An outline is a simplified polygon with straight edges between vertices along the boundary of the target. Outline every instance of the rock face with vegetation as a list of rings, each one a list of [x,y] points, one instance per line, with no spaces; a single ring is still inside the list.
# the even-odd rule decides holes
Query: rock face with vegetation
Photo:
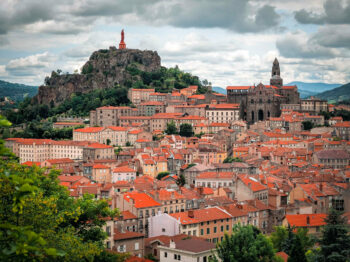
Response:
[[[136,81],[137,76],[133,76],[127,69],[131,66],[145,72],[154,72],[160,70],[161,66],[161,60],[156,51],[129,49],[117,49],[113,46],[108,49],[102,49],[94,52],[82,68],[81,74],[63,74],[53,71],[50,77],[45,78],[45,85],[39,87],[38,94],[33,100],[40,104],[55,105],[61,104],[66,99],[70,98],[73,93],[87,93],[97,89],[102,89],[111,88],[117,85],[124,85],[131,81]]]

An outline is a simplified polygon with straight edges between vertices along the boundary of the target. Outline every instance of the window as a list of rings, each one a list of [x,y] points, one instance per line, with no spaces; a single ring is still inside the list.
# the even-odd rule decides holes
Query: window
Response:
[[[162,228],[162,232],[165,232],[165,228]]]
[[[135,250],[139,250],[139,243],[137,241],[135,244]]]
[[[210,228],[207,228],[207,234],[210,234]]]
[[[204,233],[204,230],[202,228],[201,230],[201,235],[205,234]]]
[[[167,252],[164,252],[164,257],[167,257]]]
[[[224,230],[224,226],[221,226],[221,232],[225,231]]]
[[[226,225],[226,229],[228,232],[229,228],[229,225]]]
[[[217,231],[217,227],[214,227],[214,233],[218,232]]]

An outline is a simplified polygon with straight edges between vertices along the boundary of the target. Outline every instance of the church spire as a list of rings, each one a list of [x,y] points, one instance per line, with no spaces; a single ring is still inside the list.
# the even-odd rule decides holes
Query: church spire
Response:
[[[126,49],[126,45],[124,41],[124,28],[121,32],[121,40],[119,44],[119,49]]]
[[[271,76],[274,77],[272,76],[276,75],[280,76],[280,68],[279,63],[276,57],[273,63],[272,70],[272,72]]]
[[[283,85],[283,80],[280,76],[280,68],[279,63],[276,57],[275,59],[272,66],[272,70],[271,74],[270,85],[273,85],[278,87],[282,87]]]

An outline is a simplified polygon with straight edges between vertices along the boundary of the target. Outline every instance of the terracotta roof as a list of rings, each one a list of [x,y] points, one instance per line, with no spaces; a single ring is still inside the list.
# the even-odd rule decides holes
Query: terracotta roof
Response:
[[[253,89],[253,86],[228,86],[227,85],[226,90],[246,90],[252,87]]]
[[[194,216],[193,217],[189,217],[189,211],[171,214],[169,215],[179,220],[181,224],[185,225],[186,224],[191,224],[209,221],[221,219],[231,218],[231,215],[230,215],[221,209],[217,207],[213,207],[213,208],[200,209],[192,211]]]
[[[267,188],[267,187],[263,185],[258,181],[254,178],[244,175],[239,175],[239,179],[247,186],[250,187],[253,192],[261,191],[262,190],[266,190]]]
[[[105,165],[101,164],[95,164],[94,166],[93,164],[93,169],[109,169],[109,167]]]
[[[115,229],[115,233],[113,237],[114,240],[122,240],[126,239],[139,238],[144,237],[144,234],[136,232],[128,231],[126,231],[123,233]]]
[[[153,198],[148,195],[144,193],[132,192],[124,194],[124,199],[129,202],[131,201],[129,200],[133,200],[135,208],[142,208],[155,206],[159,206],[162,205],[153,199]]]
[[[122,167],[118,167],[114,169],[113,168],[113,173],[126,173],[131,172],[135,172],[137,171],[133,169],[128,166],[120,166]]]
[[[35,166],[33,165],[40,167],[41,163],[39,162],[31,161],[27,161],[21,164],[23,165],[30,166]]]
[[[286,215],[286,219],[287,219],[289,225],[297,227],[309,227],[314,226],[312,227],[318,226],[322,226],[326,224],[327,223],[323,220],[327,217],[327,214],[320,213],[318,214],[302,214],[290,215]],[[308,220],[309,218],[309,222]]]
[[[97,133],[103,130],[105,128],[103,127],[85,127],[87,128],[75,129],[74,132],[87,133]]]
[[[74,161],[72,159],[68,158],[62,158],[58,159],[51,159],[45,160],[51,164],[57,164],[70,163],[74,163]]]
[[[99,143],[93,143],[88,145],[87,146],[87,147],[91,148],[100,149],[114,148],[111,146]]]
[[[200,173],[196,178],[197,179],[218,179],[233,179],[234,177],[234,173],[232,172],[202,172],[204,173]]]

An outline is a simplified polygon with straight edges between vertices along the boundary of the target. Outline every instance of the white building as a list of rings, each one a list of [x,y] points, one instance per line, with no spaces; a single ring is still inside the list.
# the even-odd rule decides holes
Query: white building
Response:
[[[154,216],[152,216],[148,218],[149,228],[149,237],[152,237],[162,235],[172,236],[180,234],[180,227],[181,223],[178,220],[171,216],[166,213],[161,213],[160,211]]]
[[[118,181],[131,181],[135,179],[136,179],[136,170],[133,169],[127,166],[123,166],[113,169],[112,174],[112,183],[114,183]]]
[[[160,262],[173,262],[177,261],[194,262],[208,262],[210,257],[213,256],[213,249],[215,249],[215,244],[198,238],[193,238],[189,237],[184,239],[179,240],[171,241],[169,247],[165,246],[158,246],[159,252]]]

